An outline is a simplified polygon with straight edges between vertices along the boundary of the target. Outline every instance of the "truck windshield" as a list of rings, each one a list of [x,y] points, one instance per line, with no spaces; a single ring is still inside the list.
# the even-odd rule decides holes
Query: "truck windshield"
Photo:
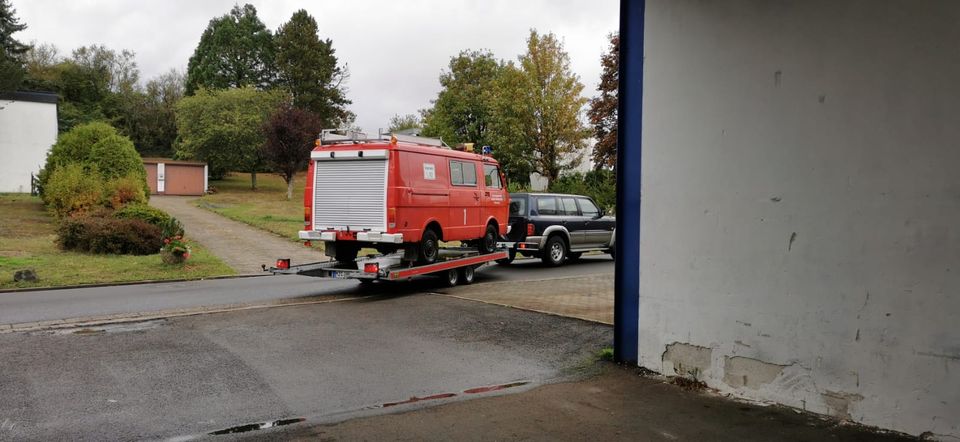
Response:
[[[527,212],[527,202],[526,198],[512,197],[510,204],[510,209],[509,216],[526,216]]]

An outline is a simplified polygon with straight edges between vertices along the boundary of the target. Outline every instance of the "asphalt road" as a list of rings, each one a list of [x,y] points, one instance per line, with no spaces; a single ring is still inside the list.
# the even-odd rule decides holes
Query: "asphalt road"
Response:
[[[163,311],[222,305],[249,304],[330,295],[361,295],[366,294],[357,281],[325,279],[288,275],[213,280],[22,292],[0,293],[0,324],[15,324],[106,315]],[[554,268],[544,266],[540,261],[529,259],[517,260],[510,266],[488,265],[478,271],[475,283],[506,281],[525,281],[613,273],[613,262],[608,255],[584,256],[581,261]],[[420,281],[400,282],[379,288],[378,292],[409,293],[428,289],[436,278],[426,278]]]
[[[89,329],[0,334],[0,440],[190,440],[196,438],[222,439],[209,433],[256,423],[304,419],[307,425],[404,410],[525,389],[582,372],[598,349],[612,342],[612,330],[607,326],[436,295],[414,294],[397,296],[379,296],[298,307],[240,311]],[[256,278],[235,280],[238,287],[267,291],[272,285],[295,294],[310,290],[296,279]],[[563,273],[587,270],[591,264],[566,268]],[[513,385],[496,393],[484,388]],[[199,292],[176,284],[184,294]],[[510,278],[494,271],[487,278]],[[411,397],[434,399],[410,402]]]

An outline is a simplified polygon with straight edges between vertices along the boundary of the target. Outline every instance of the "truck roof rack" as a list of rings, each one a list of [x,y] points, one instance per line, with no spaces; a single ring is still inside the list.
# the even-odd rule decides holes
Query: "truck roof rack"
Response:
[[[378,138],[369,138],[365,133],[353,130],[333,129],[322,129],[319,136],[320,145],[347,144],[353,144],[380,141],[389,141],[391,137],[399,141],[409,143],[448,149],[452,149],[440,138],[433,138],[410,135],[398,134],[378,131]]]

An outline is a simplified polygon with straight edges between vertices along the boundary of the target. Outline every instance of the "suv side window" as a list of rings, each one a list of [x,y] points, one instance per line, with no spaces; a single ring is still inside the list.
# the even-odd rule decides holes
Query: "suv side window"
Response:
[[[491,188],[498,189],[502,188],[502,184],[500,178],[499,170],[497,166],[489,165],[484,164],[483,169],[484,171],[485,185],[487,188]]]
[[[474,163],[450,160],[451,182],[454,185],[475,187],[477,183],[476,170]]]
[[[558,215],[557,198],[552,196],[550,197],[537,197],[537,210],[540,215]]]
[[[566,216],[579,216],[579,212],[577,206],[577,204],[574,198],[562,197],[564,198],[560,198],[562,202],[562,214]]]
[[[584,198],[578,198],[578,200],[583,216],[593,218],[597,217],[599,214],[599,210],[595,204],[591,200]]]

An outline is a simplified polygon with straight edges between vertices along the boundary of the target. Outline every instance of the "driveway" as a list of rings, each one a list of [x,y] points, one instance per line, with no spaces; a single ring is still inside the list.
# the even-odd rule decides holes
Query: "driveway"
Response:
[[[262,264],[270,266],[280,257],[291,258],[294,263],[308,263],[327,259],[323,253],[303,246],[289,240],[197,207],[191,203],[197,197],[161,196],[153,195],[150,200],[150,204],[171,214],[182,222],[189,238],[203,245],[240,274],[251,274],[260,273]]]
[[[322,423],[498,394],[497,386],[520,392],[579,372],[599,349],[612,343],[612,330],[609,326],[435,295],[415,294],[404,296],[382,296],[320,304],[236,312],[71,330],[0,334],[0,440],[127,440],[187,438],[252,423],[304,418],[309,423]]]

